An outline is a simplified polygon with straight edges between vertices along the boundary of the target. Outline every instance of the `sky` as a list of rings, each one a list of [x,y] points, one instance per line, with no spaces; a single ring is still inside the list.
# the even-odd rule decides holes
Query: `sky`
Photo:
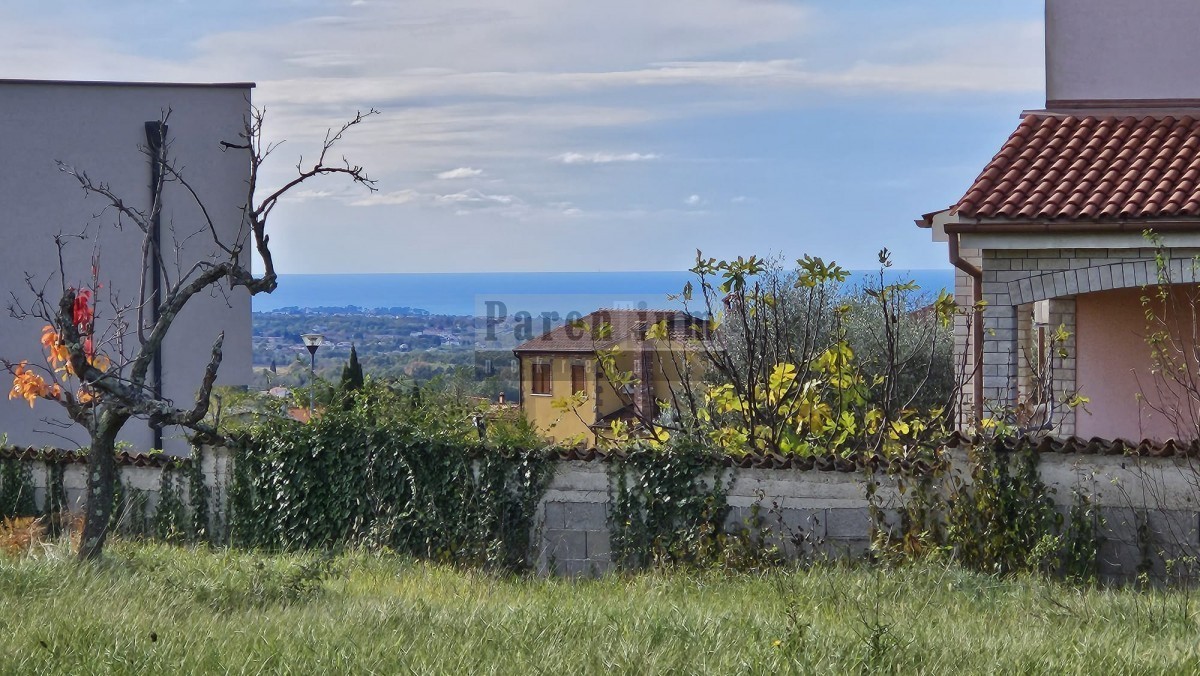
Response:
[[[938,0],[823,2],[787,0],[398,0],[159,0],[54,0],[0,5],[0,77],[13,78],[257,83],[253,104],[267,108],[267,137],[285,142],[264,174],[268,183],[285,181],[298,155],[309,155],[327,129],[369,107],[382,112],[348,137],[342,151],[379,181],[377,194],[332,179],[310,184],[272,214],[271,235],[278,271],[285,273],[683,270],[691,266],[698,248],[708,257],[817,255],[859,269],[873,267],[878,249],[888,247],[900,268],[946,268],[946,250],[912,223],[919,215],[955,203],[1016,125],[1020,111],[1044,106],[1043,2]]]

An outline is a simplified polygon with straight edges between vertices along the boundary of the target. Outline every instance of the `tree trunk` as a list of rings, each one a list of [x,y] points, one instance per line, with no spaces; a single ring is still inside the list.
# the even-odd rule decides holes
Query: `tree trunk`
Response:
[[[91,440],[88,459],[87,493],[84,520],[78,555],[80,561],[94,560],[101,556],[108,532],[113,507],[116,477],[115,448],[116,436],[125,421],[124,417],[114,415],[109,411],[96,413],[94,428],[91,432]]]

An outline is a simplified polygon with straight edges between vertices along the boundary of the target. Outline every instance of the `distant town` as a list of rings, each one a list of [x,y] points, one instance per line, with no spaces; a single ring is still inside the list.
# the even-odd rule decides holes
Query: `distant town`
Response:
[[[305,384],[309,375],[309,355],[301,339],[302,333],[321,332],[325,341],[317,353],[317,373],[319,378],[336,381],[348,359],[353,345],[367,375],[384,380],[420,384],[439,378],[456,378],[469,383],[472,393],[494,398],[504,391],[510,398],[517,395],[515,383],[486,382],[488,373],[476,378],[476,320],[470,316],[434,315],[421,308],[401,307],[366,309],[355,306],[305,308],[291,307],[268,312],[253,312],[253,389],[264,390],[277,386],[294,387]],[[499,342],[491,341],[490,348],[515,346],[511,326],[499,328]],[[503,358],[512,359],[511,352],[501,349]]]

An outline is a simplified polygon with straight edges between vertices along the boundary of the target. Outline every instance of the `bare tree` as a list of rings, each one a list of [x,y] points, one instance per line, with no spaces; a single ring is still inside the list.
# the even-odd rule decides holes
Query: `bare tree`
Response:
[[[87,496],[79,559],[86,560],[100,557],[106,540],[116,478],[115,448],[118,434],[131,418],[146,419],[154,429],[175,426],[215,436],[217,431],[204,422],[223,354],[224,331],[216,336],[191,407],[182,407],[164,396],[154,366],[164,342],[181,311],[197,296],[225,293],[241,286],[252,295],[273,292],[278,283],[267,230],[269,216],[285,195],[307,181],[322,176],[341,176],[372,191],[377,189],[363,168],[332,154],[344,134],[378,111],[361,112],[337,129],[328,130],[317,159],[308,165],[301,159],[292,178],[264,196],[258,183],[264,162],[280,145],[263,139],[264,110],[253,109],[237,139],[217,139],[223,152],[242,154],[249,165],[245,201],[238,210],[212,208],[171,155],[167,111],[158,124],[148,123],[146,147],[140,148],[152,164],[152,197],[148,208],[139,208],[85,170],[59,162],[60,169],[75,180],[87,196],[99,197],[117,218],[117,227],[135,226],[141,234],[141,286],[137,299],[111,298],[111,317],[97,323],[97,304],[102,286],[95,253],[93,259],[91,288],[71,288],[62,250],[77,236],[57,236],[60,288],[51,291],[49,283],[38,286],[32,273],[26,275],[32,300],[23,302],[15,296],[9,312],[16,318],[46,321],[42,342],[49,366],[2,361],[14,377],[13,395],[23,396],[31,405],[38,399],[48,399],[62,406],[71,422],[86,428],[89,438]],[[193,203],[200,220],[195,232],[176,233],[170,245],[164,244],[162,217],[164,187],[173,185],[172,191]],[[183,241],[201,237],[209,253],[187,264],[179,254]],[[240,214],[238,224],[219,222],[225,213]],[[263,272],[255,275],[250,263],[257,256]]]

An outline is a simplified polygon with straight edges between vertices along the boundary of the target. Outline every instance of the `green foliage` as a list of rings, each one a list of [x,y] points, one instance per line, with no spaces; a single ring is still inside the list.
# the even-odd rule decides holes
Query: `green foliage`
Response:
[[[361,389],[364,384],[364,379],[363,370],[357,355],[356,347],[352,345],[346,366],[343,368],[339,385],[339,389],[344,393],[348,393]],[[348,398],[345,400],[348,405],[353,401]]]
[[[231,540],[235,545],[273,549],[334,548],[351,543],[361,543],[426,558],[497,569],[520,570],[527,567],[534,512],[553,470],[543,454],[492,442],[482,447],[468,417],[472,410],[447,401],[412,407],[390,389],[369,381],[364,389],[356,392],[349,410],[330,410],[307,425],[280,419],[265,420],[245,436],[235,458],[233,482],[229,492]]]
[[[868,482],[876,533],[875,550],[886,559],[913,560],[945,553],[964,567],[992,574],[1043,573],[1086,582],[1097,578],[1100,517],[1085,496],[1076,492],[1069,520],[1065,520],[1053,501],[1054,490],[1046,486],[1037,470],[1038,455],[1031,447],[1010,453],[998,442],[976,444],[967,455],[969,481],[964,479],[954,470],[948,453],[943,451],[926,463],[892,475],[903,498],[898,523],[889,524],[886,511],[879,507],[875,481]]]
[[[959,385],[953,369],[951,319],[960,311],[946,293],[930,300],[911,280],[892,281],[885,271],[892,266],[889,251],[880,251],[880,273],[852,292],[845,287],[850,273],[834,263],[807,256],[796,260],[794,268],[754,257],[725,260],[696,256],[696,284],[688,283],[681,296],[688,307],[694,298],[699,307],[689,310],[710,318],[711,334],[672,351],[703,362],[701,383],[685,380],[659,396],[671,404],[670,414],[656,421],[640,421],[642,430],[657,430],[736,455],[770,453],[793,455],[872,453],[904,457],[939,443],[949,430]],[[604,375],[618,391],[629,382],[630,374],[612,374],[601,354]],[[666,331],[650,331],[647,337],[664,343]]]
[[[957,559],[970,568],[1003,574],[1037,569],[1039,562],[1033,555],[1045,536],[1057,533],[1063,522],[1062,515],[1055,510],[1051,490],[1043,483],[1037,470],[1037,453],[1031,449],[1008,454],[980,445],[971,451],[971,483],[969,489],[961,489],[951,496],[948,513],[947,542],[954,549]]]
[[[188,465],[186,471],[187,477],[188,509],[191,519],[188,535],[194,541],[204,541],[210,539],[210,500],[211,490],[205,481],[203,470],[203,450],[201,446],[193,445],[191,453],[191,461]]]
[[[153,531],[156,538],[165,542],[181,542],[189,535],[189,524],[186,507],[182,499],[183,479],[180,472],[164,467],[160,475],[158,502],[153,515]]]
[[[676,444],[669,449],[659,450],[635,447],[622,457],[613,460],[610,465],[610,534],[613,560],[622,568],[636,568],[648,566],[709,563],[719,554],[724,540],[725,523],[729,510],[722,483],[723,465],[719,457],[696,447]]]
[[[31,471],[27,463],[14,459],[0,460],[0,518],[33,516],[37,513],[31,476]]]
[[[1066,530],[1058,541],[1051,541],[1049,555],[1043,558],[1043,568],[1068,580],[1083,582],[1093,582],[1097,579],[1099,570],[1099,549],[1101,542],[1100,532],[1105,522],[1097,508],[1085,493],[1075,490],[1067,522]]]

